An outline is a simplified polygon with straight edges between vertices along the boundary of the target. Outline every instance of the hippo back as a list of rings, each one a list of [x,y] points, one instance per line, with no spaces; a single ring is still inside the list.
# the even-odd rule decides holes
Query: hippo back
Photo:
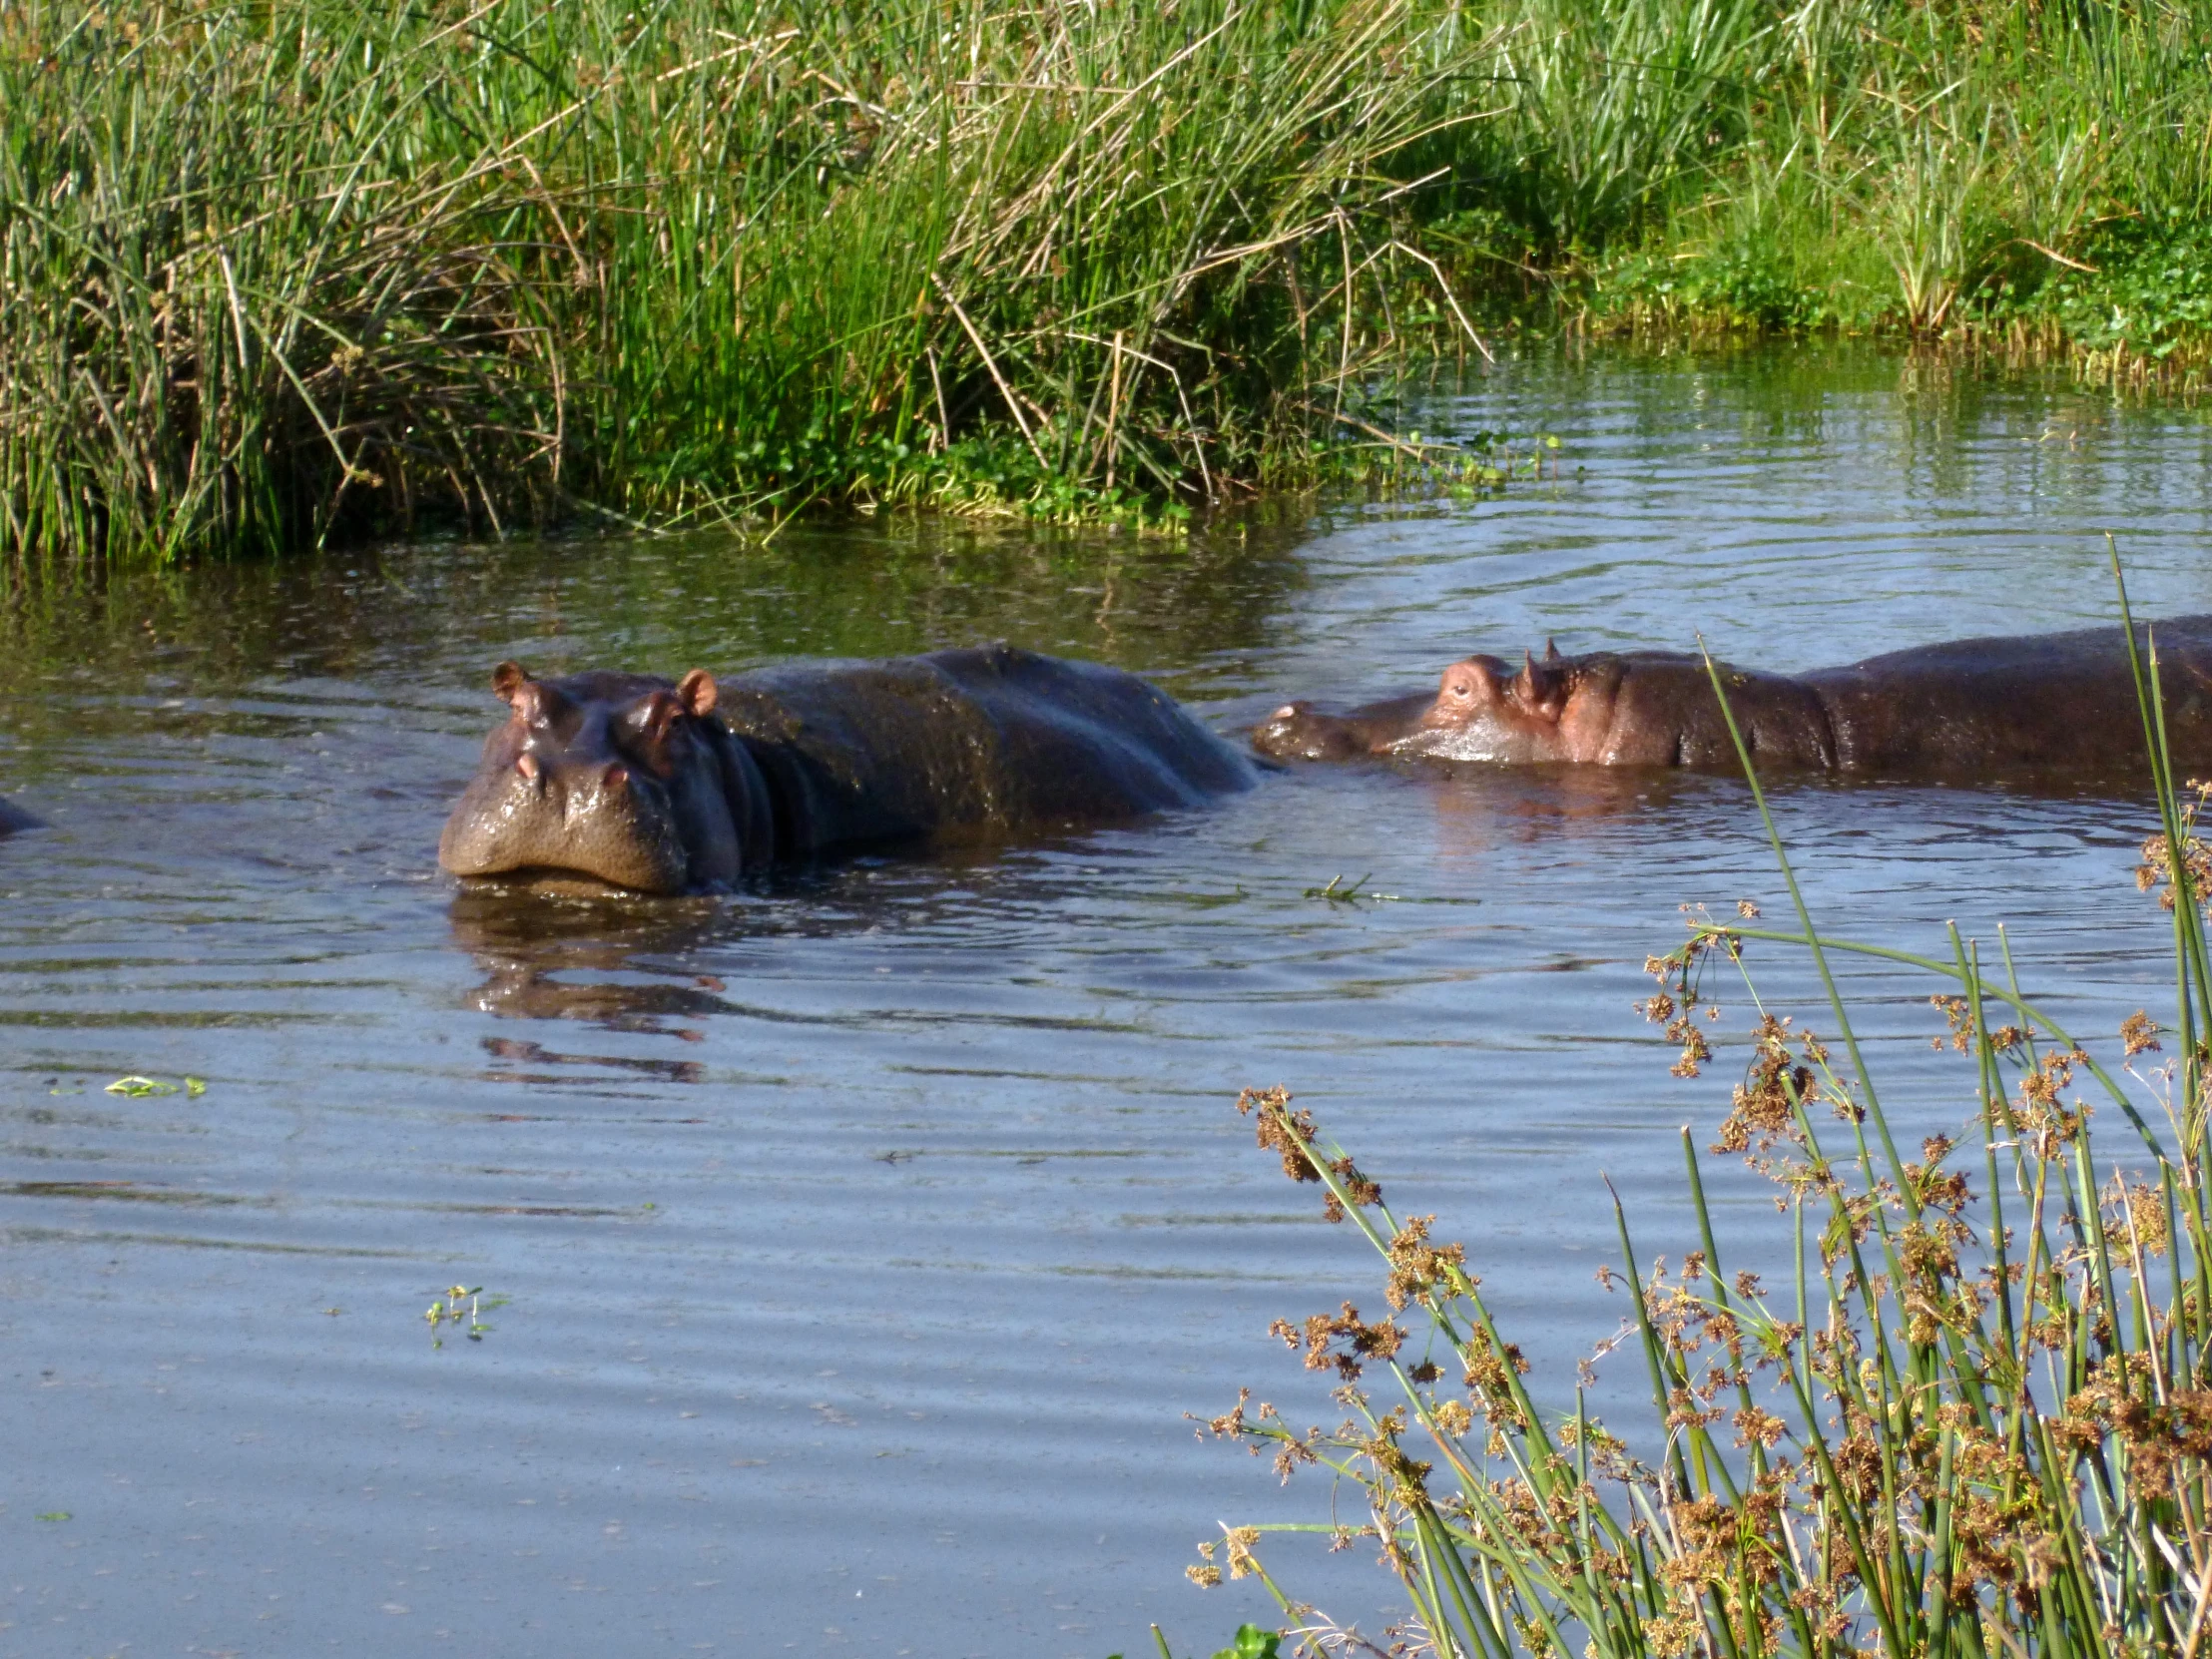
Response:
[[[1818,697],[1792,678],[1709,663],[1701,656],[1660,651],[1594,654],[1571,660],[1576,698],[1588,698],[1603,714],[1602,737],[1573,758],[1608,765],[1644,765],[1736,772],[1742,763],[1728,725],[1731,715],[1753,764],[1763,772],[1824,769],[1833,764],[1832,737]],[[1725,714],[1713,686],[1716,673],[1728,699]]]
[[[2141,777],[2146,763],[2143,727],[2121,629],[2109,626],[2053,635],[1971,639],[1901,651],[1804,676],[1829,711],[1842,769],[1907,775],[1980,777],[2051,770],[2087,778]],[[2157,645],[2166,731],[2176,767],[2186,774],[2212,768],[2212,616],[2191,616],[2137,625],[2139,638]]]
[[[778,843],[794,853],[901,836],[979,837],[1198,805],[1211,796],[1250,788],[1252,767],[1154,686],[1121,670],[996,645],[881,661],[795,664],[757,671],[722,682],[719,709],[770,779],[779,806]]]

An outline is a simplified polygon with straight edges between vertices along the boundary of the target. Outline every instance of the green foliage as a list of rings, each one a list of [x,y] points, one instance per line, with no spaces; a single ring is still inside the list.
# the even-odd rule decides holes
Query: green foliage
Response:
[[[204,1080],[197,1077],[187,1076],[178,1084],[134,1074],[117,1079],[106,1085],[104,1092],[135,1098],[170,1095],[184,1091],[191,1099],[205,1095],[207,1086]]]
[[[442,1349],[444,1345],[440,1327],[466,1327],[462,1333],[470,1342],[478,1343],[495,1328],[481,1320],[482,1313],[506,1306],[510,1299],[502,1295],[485,1296],[483,1287],[469,1287],[454,1285],[430,1304],[423,1317],[431,1333],[433,1349]]]
[[[1323,1464],[1349,1484],[1405,1591],[1427,1648],[1451,1656],[1700,1654],[1972,1659],[2195,1653],[2212,1612],[2212,951],[2206,942],[2212,851],[2198,831],[2212,789],[2177,792],[2166,761],[2154,663],[2138,675],[2161,821],[2137,877],[2172,913],[2175,1010],[2167,1027],[2133,1014],[2102,1059],[2021,992],[2008,956],[1991,966],[1953,930],[1942,958],[1819,935],[1752,776],[1753,791],[1797,912],[1795,930],[1695,918],[1686,944],[1650,964],[1661,985],[1645,1010],[1681,1048],[1676,1075],[1695,1076],[1710,1059],[1708,970],[1736,971],[1760,941],[1807,951],[1828,997],[1829,1039],[1754,1004],[1751,1057],[1713,1150],[1741,1154],[1773,1181],[1788,1228],[1759,1272],[1724,1270],[1689,1133],[1682,1144],[1700,1232],[1675,1273],[1641,1267],[1618,1203],[1623,1288],[1651,1387],[1653,1422],[1621,1436],[1589,1414],[1578,1386],[1571,1411],[1539,1406],[1520,1356],[1496,1328],[1462,1247],[1430,1238],[1431,1217],[1393,1218],[1380,1192],[1279,1088],[1240,1099],[1291,1178],[1323,1184],[1332,1220],[1349,1216],[1386,1261],[1388,1314],[1366,1322],[1352,1305],[1277,1329],[1313,1369],[1335,1373],[1345,1426],[1302,1433],[1245,1394],[1213,1431],[1273,1449],[1282,1472]],[[1849,950],[1920,969],[1936,980],[1941,1046],[1962,1057],[1961,1134],[1930,1137],[1912,1161],[1900,1149],[1828,958]],[[1257,1576],[1291,1610],[1256,1550],[1270,1530],[1354,1535],[1343,1524],[1231,1528],[1225,1539],[1230,1576]],[[2094,1144],[2080,1089],[2102,1097],[2127,1143],[2119,1158]],[[1219,1581],[1214,1544],[1202,1544],[1201,1583]],[[1335,1629],[1300,1607],[1309,1633]]]
[[[1678,182],[1705,174],[1712,156],[1738,147],[1750,126],[1752,89],[1764,76],[1775,15],[1765,0],[1521,0],[1494,12],[1503,29],[1497,69],[1506,109],[1491,131],[1485,178],[1530,231],[1562,248],[1594,243],[1643,220]]]
[[[1279,1659],[1282,1634],[1247,1623],[1239,1626],[1231,1645],[1215,1653],[1211,1659]],[[1157,1649],[1164,1659],[1172,1659],[1172,1652],[1159,1626],[1155,1624],[1151,1627]],[[1124,1659],[1121,1654],[1113,1654],[1107,1659]]]
[[[1898,326],[1921,333],[2025,317],[2098,332],[2122,297],[2091,267],[2114,222],[2147,218],[2168,231],[2197,224],[2212,201],[2212,157],[2177,141],[2212,120],[2212,78],[2206,72],[2212,12],[2201,0],[2088,0],[2064,6],[1990,8],[1958,3],[1899,9],[1875,0],[1838,0],[1765,12],[1761,29],[1731,54],[1729,75],[1716,79],[1701,163],[1683,158],[1663,199],[1609,229],[1636,231],[1636,257],[1601,267],[1592,285],[1599,310],[1638,315],[1649,309],[1784,328]],[[1661,259],[1687,267],[1670,279],[1655,268]]]
[[[1231,1645],[1215,1653],[1211,1659],[1278,1659],[1281,1640],[1280,1633],[1247,1623],[1240,1626]]]
[[[1833,296],[1805,284],[1773,251],[1754,244],[1740,243],[1720,250],[1677,254],[1662,249],[1632,253],[1609,266],[1604,278],[1609,299],[1615,304],[1642,303],[1673,319],[1702,324],[1759,329],[1802,330],[1844,322]]]
[[[786,9],[770,0],[493,0],[479,7],[373,8],[342,0],[251,0],[93,11],[32,0],[0,19],[0,541],[15,555],[145,557],[266,548],[404,525],[423,507],[495,530],[590,509],[611,523],[776,517],[824,500],[1172,523],[1172,508],[1306,469],[1311,437],[1333,441],[1370,364],[1393,362],[1433,330],[1392,318],[1408,297],[1470,342],[1437,271],[1408,240],[1406,152],[1449,166],[1490,45],[1450,0],[1194,1],[1033,9],[984,0]]]
[[[778,519],[816,504],[912,505],[1175,528],[1178,508],[1325,475],[1375,390],[1420,358],[1480,350],[1473,314],[1786,329],[2035,325],[2140,353],[2169,353],[2204,330],[2192,267],[2212,192],[2212,0],[2077,0],[2019,8],[1948,0],[1194,0],[1031,7],[1000,0],[903,0],[791,8],[761,0],[491,0],[474,8],[268,0],[89,8],[29,0],[0,12],[0,556],[158,561],[394,530],[426,513],[494,531],[584,514],[608,525]]]
[[[2090,270],[2062,269],[2042,283],[2033,308],[2056,319],[2068,336],[2090,347],[2109,347],[2123,342],[2157,359],[2212,334],[2212,223],[2185,217],[2177,208],[2151,220],[2129,220],[2100,228],[2078,246],[2078,257]]]

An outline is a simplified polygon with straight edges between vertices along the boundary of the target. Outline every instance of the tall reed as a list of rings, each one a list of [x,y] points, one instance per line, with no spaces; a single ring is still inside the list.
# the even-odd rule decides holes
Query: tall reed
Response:
[[[2200,349],[2212,321],[2195,236],[2212,201],[2212,79],[2203,72],[2212,0],[2077,0],[2030,7],[1820,0],[851,0],[787,9],[775,0],[495,0],[380,9],[349,0],[147,0],[99,8],[26,0],[0,11],[0,557],[156,559],[275,548],[406,526],[424,506],[490,530],[578,515],[608,525],[786,514],[807,504],[922,501],[1056,517],[1146,517],[1313,471],[1315,448],[1348,438],[1415,459],[1361,403],[1372,382],[1433,352],[1479,353],[1475,321],[1534,292],[1567,310],[1940,330],[1963,324],[2056,327],[2120,361]]]
[[[1408,147],[1447,167],[1454,132],[1478,118],[1488,34],[1448,0],[1173,0],[1161,6],[913,0],[787,9],[765,0],[484,0],[471,7],[369,8],[344,0],[231,0],[98,11],[28,0],[0,25],[0,547],[44,558],[256,549],[403,522],[429,498],[492,528],[578,508],[630,521],[785,511],[819,498],[1029,502],[1049,512],[1111,511],[1124,499],[1199,500],[1342,423],[1359,369],[1392,345],[1388,287],[1426,284],[1433,309],[1475,345],[1431,262],[1399,235]]]
[[[1571,1407],[1540,1403],[1519,1355],[1494,1323],[1463,1247],[1431,1240],[1428,1217],[1402,1218],[1280,1088],[1240,1099],[1292,1179],[1322,1183],[1332,1215],[1350,1217],[1387,1262],[1389,1316],[1365,1322],[1354,1307],[1278,1328],[1312,1368],[1336,1374],[1347,1426],[1300,1435],[1272,1408],[1235,1407],[1212,1427],[1273,1450],[1283,1474],[1321,1463],[1365,1497],[1367,1527],[1408,1592],[1417,1636],[1438,1654],[1946,1656],[2195,1655],[2212,1643],[2212,972],[2203,907],[2212,889],[2212,851],[2196,834],[2208,791],[2178,792],[2165,765],[2158,701],[2146,683],[2143,704],[2161,815],[2138,877],[2171,908],[2176,1009],[2164,1029],[2136,1013],[2103,1059],[2020,992],[2008,954],[1989,964],[1954,931],[1941,958],[1827,938],[1815,929],[1778,838],[1774,848],[1798,914],[1795,930],[1700,919],[1684,946],[1650,964],[1662,987],[1646,1008],[1680,1045],[1684,1076],[1709,1062],[1707,969],[1740,966],[1750,940],[1806,950],[1826,991],[1830,1037],[1755,1007],[1751,1057],[1713,1150],[1744,1153],[1775,1182],[1790,1222],[1757,1272],[1721,1259],[1692,1141],[1682,1144],[1700,1231],[1675,1274],[1642,1267],[1616,1200],[1624,1277],[1655,1420],[1615,1432],[1592,1416],[1577,1385]],[[1970,1131],[1925,1140],[1916,1160],[1898,1145],[1829,959],[1852,951],[1927,972],[1964,1068]],[[1195,1576],[1260,1574],[1319,1648],[1350,1649],[1352,1638],[1283,1593],[1256,1554],[1263,1533],[1331,1527],[1233,1528]],[[2128,1145],[2099,1151],[2079,1087],[2102,1099]]]
[[[1724,44],[1712,47],[1703,118],[1684,122],[1668,163],[1635,170],[1669,181],[1634,214],[1599,225],[1597,240],[1661,251],[1679,268],[1717,261],[1793,289],[1792,320],[1897,325],[1919,332],[2058,309],[2052,283],[2102,288],[2105,271],[2138,263],[2131,240],[2147,234],[2153,244],[2212,209],[2212,156],[2194,139],[2212,118],[2212,79],[2204,75],[2203,42],[2212,36],[2212,8],[2202,0],[2093,0],[2050,6],[1893,5],[1884,0],[1811,0],[1734,16]],[[2150,345],[2164,318],[2139,315],[2117,325]],[[2099,330],[2110,320],[2073,306],[2068,324]],[[1519,129],[1509,117],[1493,129],[1499,143]]]

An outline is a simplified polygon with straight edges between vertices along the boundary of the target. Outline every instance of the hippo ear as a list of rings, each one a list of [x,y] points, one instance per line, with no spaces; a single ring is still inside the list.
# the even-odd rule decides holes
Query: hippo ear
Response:
[[[716,708],[718,697],[718,689],[712,675],[701,669],[694,669],[685,675],[677,687],[676,696],[686,712],[694,717],[704,717]]]
[[[1523,666],[1508,687],[1509,693],[1523,708],[1534,709],[1540,704],[1541,698],[1537,671],[1531,655],[1524,650]]]
[[[1546,665],[1556,665],[1564,661],[1556,646],[1554,639],[1547,637],[1546,653],[1544,661]]]
[[[491,685],[494,692],[502,701],[512,705],[519,691],[531,682],[528,673],[520,664],[512,660],[506,660],[497,665],[493,671]]]
[[[1524,665],[1509,687],[1512,697],[1524,710],[1557,721],[1564,704],[1564,676],[1547,661],[1543,667],[1538,667],[1531,654],[1524,651]]]

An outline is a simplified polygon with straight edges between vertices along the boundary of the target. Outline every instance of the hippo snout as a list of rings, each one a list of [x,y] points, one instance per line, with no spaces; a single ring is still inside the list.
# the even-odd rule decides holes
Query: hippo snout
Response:
[[[1348,718],[1317,713],[1311,704],[1303,701],[1282,705],[1249,735],[1255,751],[1280,761],[1344,761],[1372,753],[1368,734]]]
[[[439,862],[448,872],[465,877],[491,877],[549,869],[582,874],[619,886],[650,893],[677,893],[687,888],[690,862],[664,789],[620,760],[596,758],[578,766],[526,749],[505,765],[486,764],[452,811],[439,840]]]

